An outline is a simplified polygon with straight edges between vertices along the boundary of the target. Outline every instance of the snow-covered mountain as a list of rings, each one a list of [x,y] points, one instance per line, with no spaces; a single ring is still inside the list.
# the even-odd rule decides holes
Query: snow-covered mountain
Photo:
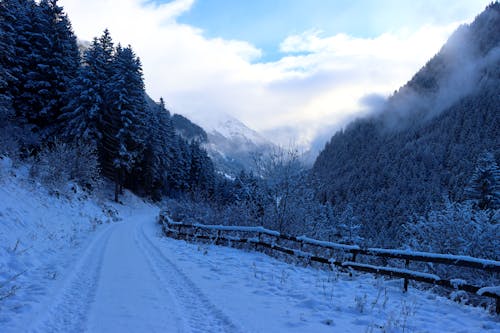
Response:
[[[233,117],[228,116],[224,119],[217,120],[217,125],[207,128],[209,136],[215,137],[219,137],[221,136],[235,142],[237,142],[243,145],[242,149],[250,149],[256,146],[260,146],[273,145],[270,141],[266,139],[256,131],[251,129],[244,124],[240,121]]]
[[[193,114],[189,119],[192,119],[205,130],[207,137],[204,147],[214,162],[216,167],[219,171],[231,176],[238,174],[242,170],[254,170],[255,165],[254,161],[256,156],[265,155],[271,152],[276,148],[275,144],[270,141],[256,131],[250,128],[239,120],[229,115],[218,116],[208,119],[204,119]]]
[[[208,139],[206,146],[207,151],[221,171],[231,175],[237,173],[242,169],[253,170],[255,157],[264,154],[271,152],[276,146],[257,132],[248,127],[240,121],[227,115],[227,118],[219,120],[215,126],[207,129]]]

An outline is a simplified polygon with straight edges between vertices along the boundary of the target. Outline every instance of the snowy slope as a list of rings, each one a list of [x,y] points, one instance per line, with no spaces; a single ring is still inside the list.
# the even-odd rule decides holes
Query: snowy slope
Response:
[[[14,295],[0,302],[0,332],[333,332],[500,332],[500,321],[484,310],[458,304],[432,294],[412,289],[406,294],[401,291],[401,281],[377,279],[370,275],[362,274],[352,276],[336,271],[327,271],[295,266],[260,254],[210,245],[192,244],[163,237],[156,219],[159,209],[128,193],[122,199],[123,205],[107,203],[107,209],[116,210],[120,219],[94,227],[89,219],[109,219],[94,200],[75,197],[71,200],[54,198],[37,186],[9,177],[1,177],[0,197],[2,286],[6,279],[6,273],[24,272],[14,283],[21,286]],[[21,240],[16,249],[16,238]]]
[[[13,168],[9,159],[3,157],[0,161],[0,331],[4,331],[1,327],[8,326],[24,315],[36,311],[44,306],[43,299],[52,296],[52,292],[59,284],[65,268],[81,254],[80,249],[87,244],[102,226],[113,220],[105,204],[98,204],[95,200],[87,198],[83,193],[73,194],[71,198],[57,197],[48,193],[46,189],[28,179],[26,168]]]

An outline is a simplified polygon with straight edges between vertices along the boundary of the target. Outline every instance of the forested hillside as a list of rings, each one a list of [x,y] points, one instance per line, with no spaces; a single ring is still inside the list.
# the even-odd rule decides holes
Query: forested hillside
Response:
[[[205,196],[213,186],[214,178],[213,164],[196,140],[187,140],[176,133],[174,122],[179,123],[166,109],[162,99],[157,104],[146,98],[141,62],[130,46],[115,45],[108,29],[81,52],[67,16],[55,0],[44,0],[37,2],[30,0],[5,0],[0,3],[0,44],[0,142],[0,154],[27,161],[34,160],[32,173],[37,174],[47,182],[75,182],[90,190],[103,176],[115,183],[115,201],[126,186],[137,193],[159,199],[165,195],[175,196],[188,195]]]
[[[436,210],[444,209],[440,214],[448,214],[444,220],[451,218],[450,208],[458,216],[464,216],[466,211],[486,212],[487,225],[498,224],[498,210],[500,206],[500,175],[497,162],[500,156],[500,5],[498,2],[492,4],[469,25],[461,26],[437,54],[403,87],[390,97],[382,110],[376,110],[374,115],[354,122],[333,136],[315,162],[313,173],[320,186],[319,195],[322,201],[332,203],[336,209],[351,206],[354,214],[361,221],[365,236],[378,244],[393,245],[409,244],[407,238],[415,232],[415,223],[424,219],[427,225],[437,222]],[[473,221],[462,218],[465,224],[473,225]]]

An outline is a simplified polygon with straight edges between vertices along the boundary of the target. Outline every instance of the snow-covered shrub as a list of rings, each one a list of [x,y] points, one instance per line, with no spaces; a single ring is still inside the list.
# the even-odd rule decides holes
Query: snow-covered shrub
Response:
[[[179,200],[178,200],[171,199],[167,200],[163,208],[163,210],[172,220],[176,222],[180,222],[184,220],[185,217],[187,212],[184,211],[184,207],[183,206]]]
[[[456,254],[496,260],[500,260],[500,253],[498,250],[500,247],[500,223],[496,218],[498,211],[474,209],[472,203],[456,203],[448,200],[442,210],[432,211],[425,216],[417,218],[415,223],[410,223],[406,225],[406,230],[408,234],[408,245],[415,249],[432,252]]]
[[[360,234],[361,225],[360,220],[354,213],[352,206],[349,203],[343,211],[336,215],[335,222],[335,226],[337,233],[340,237],[339,242],[349,244],[354,244],[361,245],[363,240]]]
[[[447,254],[463,255],[494,260],[500,260],[500,236],[500,224],[498,220],[498,210],[477,210],[472,202],[458,203],[447,200],[444,209],[429,212],[426,216],[419,217],[405,226],[407,241],[407,246],[416,250]],[[500,284],[500,274],[489,273],[467,268],[444,265],[427,265],[421,264],[422,268],[443,278],[461,278],[470,283],[483,284]]]
[[[206,202],[200,201],[200,202],[187,199],[170,199],[166,201],[164,210],[173,221],[186,223],[189,224],[199,223],[208,224],[221,224],[220,220],[218,219],[215,211],[211,205]]]
[[[99,179],[99,171],[97,155],[94,148],[86,144],[72,144],[56,141],[54,144],[44,146],[34,160],[31,169],[31,175],[38,180],[45,186],[50,189],[65,193],[68,188],[67,183],[74,182],[86,189],[93,189],[97,186]]]

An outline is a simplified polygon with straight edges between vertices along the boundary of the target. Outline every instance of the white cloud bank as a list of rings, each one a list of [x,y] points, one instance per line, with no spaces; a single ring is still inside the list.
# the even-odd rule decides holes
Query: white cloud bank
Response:
[[[435,54],[459,22],[454,22],[443,25],[426,25],[415,31],[403,31],[389,32],[372,39],[357,38],[343,34],[324,36],[319,30],[312,30],[286,38],[279,47],[285,56],[277,62],[258,63],[262,51],[245,41],[206,38],[201,30],[194,27],[178,23],[175,19],[191,8],[195,0],[179,0],[160,5],[137,0],[61,0],[61,4],[69,15],[76,33],[80,39],[90,40],[100,35],[105,28],[109,28],[114,41],[131,45],[142,60],[148,94],[155,98],[163,97],[173,112],[184,114],[203,124],[211,123],[221,114],[229,114],[241,120],[253,128],[272,135],[271,139],[286,144],[292,141],[297,144],[307,144],[322,127],[340,126],[352,117],[365,111],[360,99],[372,93],[387,95],[403,84],[431,57]]]

